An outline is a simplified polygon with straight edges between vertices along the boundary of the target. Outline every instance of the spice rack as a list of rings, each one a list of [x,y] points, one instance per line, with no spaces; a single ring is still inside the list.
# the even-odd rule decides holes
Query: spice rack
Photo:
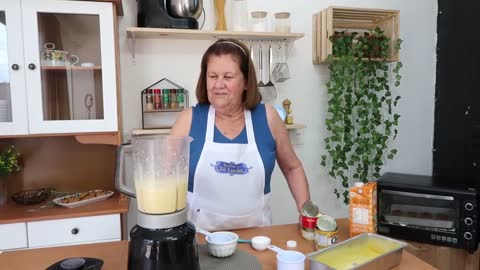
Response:
[[[143,129],[170,128],[174,123],[176,118],[181,111],[189,106],[189,95],[186,89],[166,78],[160,80],[141,91],[142,117],[142,125]]]
[[[390,62],[399,61],[399,50],[395,49],[395,45],[399,37],[399,20],[400,11],[396,10],[361,8],[339,7],[332,6],[314,14],[312,20],[313,20],[312,51],[314,64],[325,63],[328,55],[332,54],[332,44],[329,38],[335,31],[360,32],[365,31],[369,31],[379,27],[391,41],[390,47],[391,49],[390,55],[387,60]]]

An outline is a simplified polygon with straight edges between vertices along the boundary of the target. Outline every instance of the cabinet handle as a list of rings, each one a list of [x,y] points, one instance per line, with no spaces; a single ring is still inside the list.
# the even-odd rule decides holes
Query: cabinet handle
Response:
[[[71,230],[71,233],[75,235],[79,233],[79,229],[77,228],[75,228]]]
[[[36,68],[35,64],[31,63],[28,65],[28,67],[30,70],[34,70]]]
[[[19,70],[19,65],[17,64],[13,64],[12,67],[13,70]]]

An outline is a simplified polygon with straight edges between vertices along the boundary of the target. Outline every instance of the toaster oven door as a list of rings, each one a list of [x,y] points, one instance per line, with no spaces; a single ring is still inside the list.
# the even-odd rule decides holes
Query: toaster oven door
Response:
[[[381,190],[378,195],[379,197],[379,214],[380,222],[395,225],[417,228],[434,231],[446,231],[454,233],[456,231],[458,218],[458,202],[451,196],[445,196],[429,194],[407,192],[392,190]]]

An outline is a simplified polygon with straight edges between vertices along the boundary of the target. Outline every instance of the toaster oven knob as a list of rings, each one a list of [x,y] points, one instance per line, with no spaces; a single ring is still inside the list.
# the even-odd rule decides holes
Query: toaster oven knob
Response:
[[[465,232],[464,234],[464,238],[467,240],[471,240],[472,238],[472,233],[468,232]]]
[[[473,222],[472,218],[468,217],[467,216],[464,220],[464,223],[469,226],[473,224]]]
[[[464,206],[467,211],[470,211],[474,209],[474,205],[472,203],[468,202],[464,204]]]

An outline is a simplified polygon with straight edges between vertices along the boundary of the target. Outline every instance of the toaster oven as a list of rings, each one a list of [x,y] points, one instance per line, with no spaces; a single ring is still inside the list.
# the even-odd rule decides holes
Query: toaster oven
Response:
[[[477,189],[470,187],[455,185],[453,179],[447,187],[444,180],[441,185],[434,177],[428,176],[393,173],[386,173],[378,180],[377,191],[377,230],[379,234],[396,238],[465,249],[471,252],[476,251],[478,238],[478,218]]]

